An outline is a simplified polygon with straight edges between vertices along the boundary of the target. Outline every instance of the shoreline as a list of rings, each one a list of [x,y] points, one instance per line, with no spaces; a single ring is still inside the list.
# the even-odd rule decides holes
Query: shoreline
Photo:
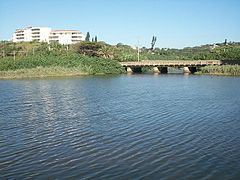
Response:
[[[229,76],[240,77],[240,74],[236,75],[235,75],[228,73],[208,73],[196,72],[195,75],[207,75],[220,76]]]
[[[54,67],[36,67],[38,68],[22,69],[6,71],[0,71],[0,80],[5,80],[24,79],[31,79],[38,78],[40,79],[54,77],[67,77],[82,76],[93,75],[89,72],[85,72],[79,67],[72,68]]]
[[[82,69],[78,67],[73,68],[53,67],[39,67],[35,68],[27,69],[22,69],[6,71],[0,71],[0,80],[8,80],[35,79],[55,78],[60,77],[72,77],[89,76],[108,75],[116,75],[116,74],[96,73],[86,72],[82,71]],[[240,75],[235,75],[228,73],[204,73],[200,71],[193,74],[194,75],[205,75],[224,76],[233,76],[237,77],[240,76]]]

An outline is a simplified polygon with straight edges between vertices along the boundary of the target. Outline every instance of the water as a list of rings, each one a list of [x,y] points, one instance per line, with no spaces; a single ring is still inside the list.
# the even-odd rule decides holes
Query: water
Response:
[[[0,80],[0,179],[64,179],[68,178],[83,179],[240,179],[240,77],[165,75],[156,76],[150,75],[124,75],[109,77],[85,77],[65,79],[31,80]]]

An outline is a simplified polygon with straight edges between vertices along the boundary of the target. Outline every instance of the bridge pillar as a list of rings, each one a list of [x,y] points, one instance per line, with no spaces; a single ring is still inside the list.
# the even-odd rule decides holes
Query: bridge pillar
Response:
[[[186,73],[191,73],[191,72],[188,67],[183,67],[183,72]]]
[[[184,73],[190,73],[195,74],[193,73],[197,72],[197,68],[195,67],[184,67],[183,70]]]
[[[129,74],[132,73],[141,73],[142,72],[142,68],[140,67],[128,67],[130,66],[126,67],[127,74],[128,72]]]
[[[153,67],[153,72],[156,73],[160,73],[160,71],[158,67]]]
[[[127,74],[128,73],[133,73],[133,71],[131,67],[126,67]]]

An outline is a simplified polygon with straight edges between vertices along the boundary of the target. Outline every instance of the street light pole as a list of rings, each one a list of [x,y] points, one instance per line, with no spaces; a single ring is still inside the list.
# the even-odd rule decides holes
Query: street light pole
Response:
[[[138,63],[140,60],[140,55],[139,42],[139,36],[137,37],[138,39],[137,47],[137,51]]]

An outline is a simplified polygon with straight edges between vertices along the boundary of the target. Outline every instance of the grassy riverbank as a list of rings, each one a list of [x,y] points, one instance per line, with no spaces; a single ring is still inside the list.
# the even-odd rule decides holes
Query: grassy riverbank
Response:
[[[3,79],[21,78],[34,77],[64,76],[86,75],[107,74],[119,74],[125,71],[118,62],[114,60],[96,57],[91,57],[80,55],[75,53],[67,54],[57,54],[51,53],[44,55],[39,55],[23,57],[19,57],[14,60],[11,58],[4,58],[0,60],[0,78]]]
[[[201,68],[201,71],[200,71],[195,74],[203,74],[220,75],[227,75],[236,76],[240,76],[240,65],[224,65],[220,66],[206,66]]]
[[[52,77],[71,76],[89,75],[90,73],[88,72],[80,66],[78,67],[67,68],[61,67],[39,67],[27,69],[21,69],[4,71],[0,71],[0,79],[14,79],[33,78],[37,78]]]

